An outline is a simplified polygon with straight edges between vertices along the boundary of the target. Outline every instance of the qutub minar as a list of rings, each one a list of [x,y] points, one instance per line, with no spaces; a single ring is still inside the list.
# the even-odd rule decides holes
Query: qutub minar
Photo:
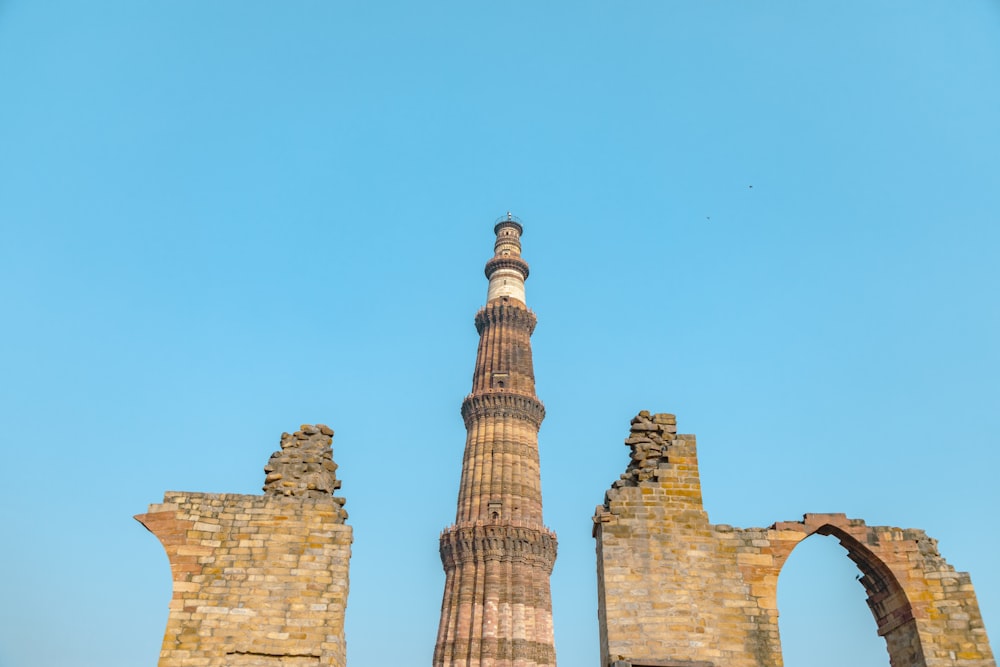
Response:
[[[711,523],[703,505],[695,436],[679,433],[675,415],[642,411],[632,419],[626,441],[630,458],[624,473],[606,491],[593,516],[596,562],[599,667],[783,667],[778,621],[777,586],[782,567],[797,544],[817,534],[836,537],[854,563],[892,667],[996,667],[970,577],[944,561],[934,540],[921,530],[874,525],[840,514],[805,514],[800,521],[780,521],[759,529]],[[347,520],[332,450],[333,430],[324,424],[305,425],[280,437],[280,448],[266,462],[263,495],[169,492],[138,519],[163,543],[173,574],[173,591],[158,667],[347,667],[345,626],[353,529]],[[460,407],[467,430],[455,523],[440,534],[440,553],[446,577],[433,662],[435,667],[555,667],[550,577],[556,557],[556,536],[543,525],[537,436],[545,411],[535,392],[530,338],[537,321],[524,300],[528,266],[521,256],[521,224],[509,213],[495,224],[495,252],[484,268],[489,282],[486,303],[474,319],[480,337],[471,391]],[[430,636],[426,654],[407,663],[416,666],[430,657]]]
[[[495,252],[484,268],[489,282],[486,304],[476,315],[475,324],[480,336],[471,390],[461,408],[467,431],[455,525],[448,527],[440,537],[440,552],[446,579],[433,662],[435,667],[488,665],[496,667],[556,665],[549,580],[556,556],[557,536],[543,525],[538,443],[538,432],[545,410],[536,395],[530,341],[537,319],[525,303],[525,282],[530,270],[521,256],[521,224],[509,214],[495,225]]]

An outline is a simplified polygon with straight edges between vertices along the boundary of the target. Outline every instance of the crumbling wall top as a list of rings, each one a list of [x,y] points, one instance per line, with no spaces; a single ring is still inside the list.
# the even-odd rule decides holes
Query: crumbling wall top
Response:
[[[336,476],[337,464],[333,461],[332,442],[334,431],[324,424],[312,425],[303,425],[294,434],[282,433],[280,441],[281,449],[273,453],[264,469],[266,475],[263,490],[265,495],[289,497],[329,497],[342,485]],[[346,519],[347,515],[342,508],[345,498],[334,497],[335,501],[341,506],[342,519]]]
[[[652,478],[655,470],[668,461],[668,449],[671,441],[677,437],[676,415],[663,413],[652,414],[644,410],[631,420],[630,433],[624,444],[631,448],[629,465],[619,481],[614,482],[614,486],[632,486]]]

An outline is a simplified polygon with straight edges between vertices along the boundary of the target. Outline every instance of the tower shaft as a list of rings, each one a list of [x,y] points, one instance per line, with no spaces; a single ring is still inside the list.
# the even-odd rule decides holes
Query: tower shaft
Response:
[[[543,525],[537,434],[545,411],[535,392],[530,338],[537,320],[526,305],[524,286],[529,267],[520,256],[521,225],[509,215],[496,224],[495,255],[485,266],[489,284],[487,302],[474,318],[480,337],[471,392],[461,405],[467,433],[455,524],[441,534],[440,551],[446,578],[434,663],[435,667],[530,667],[555,665],[549,577],[556,557],[557,537]]]

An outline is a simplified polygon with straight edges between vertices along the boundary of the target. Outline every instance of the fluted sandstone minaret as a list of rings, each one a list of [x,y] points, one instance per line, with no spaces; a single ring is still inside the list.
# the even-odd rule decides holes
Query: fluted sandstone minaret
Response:
[[[434,667],[516,667],[555,666],[555,659],[549,579],[556,556],[556,535],[543,526],[537,434],[545,411],[535,392],[530,338],[537,320],[526,306],[524,284],[530,270],[520,255],[522,226],[509,213],[495,225],[495,254],[484,267],[489,283],[486,305],[476,314],[475,323],[480,336],[471,394],[465,398],[461,409],[467,430],[456,521],[440,535],[440,552],[446,575],[439,630],[434,656]]]

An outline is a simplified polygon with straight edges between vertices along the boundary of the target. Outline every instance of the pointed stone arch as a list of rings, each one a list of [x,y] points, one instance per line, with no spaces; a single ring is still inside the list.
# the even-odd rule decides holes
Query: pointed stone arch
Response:
[[[810,536],[815,534],[834,537],[846,551],[846,556],[855,563],[862,575],[859,580],[867,595],[867,603],[876,623],[879,635],[884,639],[892,667],[925,667],[927,663],[924,657],[911,602],[904,587],[896,576],[893,568],[879,552],[894,540],[879,540],[879,532],[885,533],[900,530],[884,527],[880,529],[868,527],[863,520],[849,519],[843,514],[826,515],[810,514],[805,516],[803,522],[794,524],[788,523],[775,524],[775,528],[786,529],[799,524],[802,528],[802,536],[777,563],[781,569],[796,546]],[[890,549],[887,555],[890,562],[897,562],[895,547]],[[907,544],[903,551],[910,551],[911,544]]]
[[[863,520],[847,518],[845,514],[805,514],[802,522],[779,522],[770,527],[782,539],[772,541],[775,551],[775,564],[779,571],[796,545],[812,534],[835,536],[862,573],[860,581],[866,591],[868,604],[878,626],[878,634],[885,639],[892,667],[932,667],[961,665],[965,667],[991,667],[995,665],[968,573],[957,572],[938,552],[937,542],[921,530],[881,526],[868,526]]]

